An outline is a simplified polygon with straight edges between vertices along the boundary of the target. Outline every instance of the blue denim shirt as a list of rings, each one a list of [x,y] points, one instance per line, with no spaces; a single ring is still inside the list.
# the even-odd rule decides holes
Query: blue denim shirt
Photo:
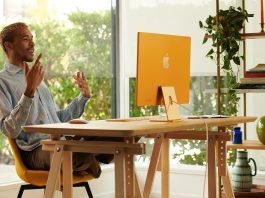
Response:
[[[20,126],[26,125],[43,124],[53,123],[66,122],[72,119],[80,117],[84,111],[84,107],[89,98],[80,95],[76,98],[63,110],[58,109],[51,94],[46,86],[44,82],[42,82],[35,92],[34,98],[30,98],[24,95],[26,85],[24,73],[23,69],[14,65],[7,63],[6,62],[3,69],[0,73],[0,129],[7,137],[16,138],[16,142],[19,148],[23,150],[30,151],[39,146],[40,144],[40,140],[49,138],[49,135],[38,133],[25,133]]]

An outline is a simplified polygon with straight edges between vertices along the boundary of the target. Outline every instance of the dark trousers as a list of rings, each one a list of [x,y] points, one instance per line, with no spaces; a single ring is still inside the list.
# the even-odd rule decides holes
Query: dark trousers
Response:
[[[41,146],[38,147],[32,151],[21,151],[21,155],[24,163],[26,167],[32,170],[49,170],[50,168],[50,152],[48,151],[43,151]],[[90,153],[79,153],[75,152],[74,151],[72,160],[73,162],[73,170],[74,172],[78,172],[85,171],[91,173],[95,178],[99,177],[101,173],[101,169],[99,163],[96,159],[94,155]]]

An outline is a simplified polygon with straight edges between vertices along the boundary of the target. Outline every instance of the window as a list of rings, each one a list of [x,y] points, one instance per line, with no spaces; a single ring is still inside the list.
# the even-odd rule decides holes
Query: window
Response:
[[[78,88],[73,86],[73,80],[72,75],[77,71],[83,71],[87,78],[93,96],[87,106],[83,115],[84,119],[104,119],[112,117],[116,111],[112,105],[116,101],[116,96],[112,94],[116,92],[115,80],[116,75],[115,52],[115,45],[112,45],[115,35],[116,17],[117,13],[115,1],[105,0],[98,1],[96,0],[55,0],[25,0],[21,1],[9,0],[1,0],[0,12],[1,18],[1,27],[13,22],[22,21],[28,23],[34,36],[35,46],[35,56],[42,52],[42,57],[41,61],[45,68],[45,81],[55,98],[56,102],[60,108],[64,108],[73,98],[79,94]],[[11,156],[5,148],[6,144],[5,138],[1,133],[0,138],[0,155],[0,162],[10,162],[2,156]],[[0,68],[2,68],[4,63],[4,54],[1,49],[0,60]]]

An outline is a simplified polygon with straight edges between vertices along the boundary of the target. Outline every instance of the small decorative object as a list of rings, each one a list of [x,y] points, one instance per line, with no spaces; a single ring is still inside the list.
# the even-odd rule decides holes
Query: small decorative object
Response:
[[[242,144],[242,132],[240,127],[234,127],[233,143],[234,144]]]
[[[263,144],[265,144],[265,116],[261,116],[263,117],[260,117],[258,121],[256,126],[256,130],[259,141]]]
[[[253,158],[249,158],[248,160],[248,155],[247,151],[237,151],[237,156],[235,166],[233,167],[232,174],[232,184],[234,191],[241,192],[248,192],[251,190],[252,186],[252,177],[256,175],[257,168],[256,167],[256,163],[254,159]],[[250,161],[252,161],[254,165],[254,174],[252,174],[251,166],[249,165]]]

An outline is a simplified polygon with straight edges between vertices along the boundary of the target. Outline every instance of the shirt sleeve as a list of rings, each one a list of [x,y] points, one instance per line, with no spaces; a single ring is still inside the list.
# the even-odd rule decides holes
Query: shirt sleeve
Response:
[[[29,114],[33,101],[33,99],[23,95],[21,97],[17,104],[12,104],[12,98],[10,94],[6,91],[6,93],[0,86],[0,127],[2,131],[7,137],[16,138],[20,133],[22,131],[21,126],[25,125],[28,118]]]
[[[74,119],[78,118],[83,114],[85,107],[85,106],[87,102],[90,98],[86,97],[81,94],[73,100],[64,110],[61,110],[57,111],[57,114],[61,122],[66,122],[72,119]]]

